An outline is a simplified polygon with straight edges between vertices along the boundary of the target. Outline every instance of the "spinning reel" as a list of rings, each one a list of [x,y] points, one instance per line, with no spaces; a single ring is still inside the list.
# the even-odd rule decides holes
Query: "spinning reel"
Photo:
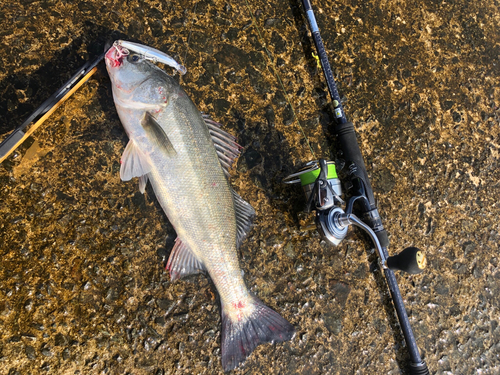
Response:
[[[426,259],[424,253],[416,247],[407,248],[397,255],[387,257],[386,252],[382,251],[383,244],[373,229],[376,216],[370,210],[364,219],[373,222],[371,227],[353,213],[355,201],[362,203],[367,199],[364,195],[352,196],[346,204],[342,198],[343,193],[341,182],[337,174],[335,162],[321,159],[306,163],[299,171],[285,178],[284,182],[289,184],[300,183],[307,199],[305,212],[317,211],[315,220],[318,231],[324,240],[336,246],[346,237],[349,225],[354,225],[364,230],[370,237],[374,243],[383,269],[388,268],[394,271],[399,270],[412,274],[422,273],[426,265]],[[350,170],[351,174],[356,171]],[[345,210],[341,207],[345,205]]]

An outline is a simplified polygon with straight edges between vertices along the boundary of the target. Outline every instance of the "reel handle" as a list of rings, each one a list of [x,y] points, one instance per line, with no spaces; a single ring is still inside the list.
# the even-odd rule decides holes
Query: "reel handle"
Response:
[[[387,258],[387,267],[394,271],[400,270],[406,272],[410,274],[418,274],[422,272],[425,268],[427,263],[425,255],[423,251],[415,247],[408,247],[398,254],[394,255]]]

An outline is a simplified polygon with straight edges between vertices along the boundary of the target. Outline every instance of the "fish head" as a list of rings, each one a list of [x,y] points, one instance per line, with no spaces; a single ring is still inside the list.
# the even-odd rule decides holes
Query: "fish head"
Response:
[[[112,82],[114,89],[118,89],[125,92],[130,92],[137,87],[149,77],[154,69],[151,63],[146,60],[140,55],[132,52],[122,46],[114,43],[105,54],[105,59],[107,70]]]
[[[117,107],[139,110],[152,110],[158,113],[174,100],[180,97],[185,97],[185,93],[175,80],[160,68],[148,60],[147,56],[143,54],[134,52],[119,43],[115,42],[111,48],[105,53],[105,60],[107,69],[112,85],[113,98]]]

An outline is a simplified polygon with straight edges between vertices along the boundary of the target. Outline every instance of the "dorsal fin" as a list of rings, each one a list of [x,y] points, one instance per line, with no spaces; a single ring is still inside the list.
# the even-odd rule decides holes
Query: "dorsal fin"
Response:
[[[229,171],[236,158],[240,155],[240,151],[242,148],[236,141],[236,137],[226,132],[221,129],[221,124],[211,119],[210,116],[202,113],[202,116],[208,128],[218,155],[220,163],[226,176],[230,176]],[[234,207],[236,216],[237,230],[237,247],[239,248],[242,242],[248,234],[251,228],[253,220],[255,216],[255,211],[251,205],[247,202],[232,189],[231,189],[233,197]]]
[[[237,193],[231,189],[232,191],[235,213],[236,213],[237,233],[237,248],[239,248],[242,242],[246,237],[250,230],[256,213],[252,206],[247,202]]]
[[[218,154],[220,162],[226,176],[229,177],[229,170],[237,157],[238,157],[242,148],[236,141],[236,137],[226,132],[221,129],[221,124],[213,120],[207,114],[201,114],[208,128]]]

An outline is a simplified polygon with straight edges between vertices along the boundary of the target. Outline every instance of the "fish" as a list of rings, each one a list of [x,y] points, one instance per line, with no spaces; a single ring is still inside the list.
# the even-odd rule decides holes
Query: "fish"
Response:
[[[238,260],[238,248],[250,230],[256,211],[230,185],[228,178],[230,168],[240,151],[236,138],[221,129],[219,124],[201,113],[176,80],[146,58],[143,53],[134,53],[132,44],[114,43],[105,56],[107,70],[111,80],[114,103],[121,122],[129,139],[121,158],[120,177],[124,182],[139,177],[139,190],[144,193],[147,182],[151,184],[156,197],[177,235],[166,266],[172,281],[191,274],[204,273],[209,275],[220,297],[221,323],[221,360],[224,371],[229,371],[239,366],[259,344],[270,342],[280,342],[292,339],[296,329],[277,312],[267,306],[247,289]]]

